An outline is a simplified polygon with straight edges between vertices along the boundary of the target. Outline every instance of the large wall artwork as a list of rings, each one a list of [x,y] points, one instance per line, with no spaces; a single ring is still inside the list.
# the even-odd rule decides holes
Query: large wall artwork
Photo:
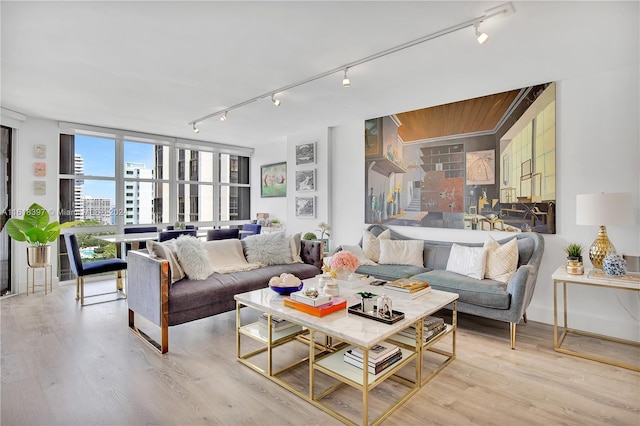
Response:
[[[519,232],[555,233],[556,201],[556,150],[555,83],[547,83],[458,102],[366,120],[365,125],[365,177],[366,189],[365,222],[391,225]]]

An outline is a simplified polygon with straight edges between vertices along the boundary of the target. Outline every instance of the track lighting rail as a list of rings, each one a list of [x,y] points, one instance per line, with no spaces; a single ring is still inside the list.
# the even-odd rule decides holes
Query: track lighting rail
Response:
[[[279,99],[277,105],[274,99],[275,95],[340,72],[344,72],[343,87],[349,87],[350,82],[347,76],[347,70],[354,67],[417,45],[469,27],[473,27],[477,37],[479,24],[495,17],[502,16],[507,16],[515,12],[514,5],[510,2],[488,10],[481,16],[401,44],[348,63],[291,84],[284,86],[231,106],[222,109],[189,122],[188,125],[192,126],[196,129],[196,124],[217,116],[221,116],[221,121],[225,121],[229,112],[240,108],[265,98],[270,98],[276,107],[280,104]]]

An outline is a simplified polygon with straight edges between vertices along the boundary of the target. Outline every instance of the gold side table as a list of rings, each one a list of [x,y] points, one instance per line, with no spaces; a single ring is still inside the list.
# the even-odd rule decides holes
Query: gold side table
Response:
[[[584,275],[576,275],[568,274],[564,266],[557,269],[552,276],[554,284],[554,350],[563,353],[588,359],[636,371],[640,371],[640,366],[628,364],[611,359],[591,355],[561,347],[565,338],[569,334],[586,336],[636,346],[640,346],[640,342],[623,339],[570,328],[568,327],[567,300],[567,284],[593,286],[608,289],[627,290],[640,292],[640,274],[628,274],[624,277],[610,277],[600,274],[593,270],[585,270]],[[558,319],[558,287],[561,286],[563,297],[563,323],[559,328]]]
[[[44,286],[45,295],[47,294],[48,290],[52,292],[52,264],[47,264],[47,265],[35,267],[29,266],[27,268],[27,297],[29,294],[29,286],[31,283],[31,292],[35,294],[35,286]],[[44,284],[35,284],[35,273],[36,269],[44,269]]]

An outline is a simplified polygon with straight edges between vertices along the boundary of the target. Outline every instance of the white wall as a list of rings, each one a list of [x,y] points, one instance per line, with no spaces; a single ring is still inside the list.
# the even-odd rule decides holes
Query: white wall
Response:
[[[12,216],[22,218],[24,211],[34,202],[39,204],[50,212],[51,220],[59,220],[58,177],[59,129],[56,121],[27,118],[14,133],[12,166],[13,170]],[[26,292],[26,243],[12,241],[12,292]],[[47,163],[46,177],[34,177],[34,165],[36,161]],[[46,195],[34,195],[34,181],[46,181]],[[44,159],[34,157],[34,148],[35,144],[42,144],[46,146],[46,155]],[[44,269],[37,269],[36,274],[36,283],[42,284],[44,278]],[[54,286],[57,285],[57,261],[52,261],[53,265]],[[52,244],[52,260],[57,258],[57,244]],[[6,118],[3,110],[3,125]],[[12,127],[10,122],[6,124]]]
[[[330,130],[326,128],[301,134],[287,136],[287,142],[280,145],[275,144],[256,148],[252,164],[252,184],[256,185],[256,190],[252,191],[252,219],[258,213],[265,212],[282,221],[288,233],[296,233],[317,232],[319,222],[332,223],[330,204],[332,198],[328,195],[332,192],[331,187],[329,140]],[[259,189],[260,177],[260,165],[287,161],[287,198],[261,198]],[[295,147],[301,143],[316,142],[316,165],[296,166],[295,157]],[[316,169],[316,191],[295,192],[295,171]],[[316,218],[297,218],[295,214],[295,196],[311,197],[316,196]]]

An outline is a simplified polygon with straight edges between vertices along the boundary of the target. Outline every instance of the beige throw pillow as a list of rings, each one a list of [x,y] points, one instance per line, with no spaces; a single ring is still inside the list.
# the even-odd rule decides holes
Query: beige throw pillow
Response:
[[[171,284],[183,279],[186,275],[178,260],[176,249],[174,242],[174,240],[169,240],[165,242],[147,241],[147,247],[149,254],[159,258],[167,260],[169,264],[170,278]]]
[[[486,253],[485,268],[485,278],[507,283],[513,274],[516,272],[517,268],[519,254],[518,253],[517,239],[513,238],[502,246],[489,235],[485,239],[484,248]]]
[[[411,265],[420,267],[424,267],[423,252],[424,242],[420,240],[387,240],[383,239],[379,241],[380,245],[380,253],[379,264],[388,264]]]
[[[304,263],[300,255],[301,251],[301,233],[297,233],[289,237],[289,242],[292,254],[292,263]]]
[[[453,242],[447,264],[446,270],[480,280],[484,278],[485,270],[485,254],[484,247],[473,247],[465,246],[454,243]]]
[[[389,240],[391,239],[391,233],[389,229],[383,231],[377,238],[374,234],[367,230],[363,230],[363,240],[362,245],[363,251],[366,257],[371,260],[375,262],[379,262],[380,254],[380,240],[384,239]]]

